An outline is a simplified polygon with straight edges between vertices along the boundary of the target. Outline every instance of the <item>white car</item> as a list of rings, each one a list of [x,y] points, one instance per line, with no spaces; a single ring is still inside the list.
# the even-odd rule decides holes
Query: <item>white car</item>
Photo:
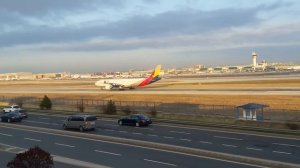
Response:
[[[3,111],[4,113],[13,112],[17,110],[23,110],[17,105],[13,105],[3,108]]]

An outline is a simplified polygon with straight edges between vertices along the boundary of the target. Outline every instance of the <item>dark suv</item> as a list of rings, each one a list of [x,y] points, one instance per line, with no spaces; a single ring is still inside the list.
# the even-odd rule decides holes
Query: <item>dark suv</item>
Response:
[[[63,125],[63,129],[71,128],[74,129],[79,129],[81,133],[82,132],[86,130],[94,130],[96,126],[96,123],[97,117],[93,115],[72,115],[74,116],[69,116],[65,121]]]
[[[132,114],[134,115],[130,115],[124,118],[118,120],[118,124],[121,125],[130,125],[138,127],[143,126],[147,126],[152,123],[152,121],[148,116],[141,114]]]

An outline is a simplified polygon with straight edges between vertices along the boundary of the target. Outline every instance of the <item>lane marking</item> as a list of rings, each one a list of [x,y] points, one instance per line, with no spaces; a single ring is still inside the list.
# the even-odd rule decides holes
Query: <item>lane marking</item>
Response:
[[[58,143],[55,143],[56,145],[68,147],[73,147],[71,148],[75,147],[75,146],[64,144]]]
[[[0,135],[12,137],[13,135],[2,133],[0,133]]]
[[[172,133],[184,134],[188,134],[188,135],[192,133],[187,132],[175,131],[168,131]]]
[[[44,122],[38,121],[24,120],[23,122],[33,123],[44,124],[48,125],[52,125],[52,123]]]
[[[117,132],[124,133],[129,133],[126,131],[119,131]]]
[[[179,139],[182,141],[186,141],[191,142],[193,140],[187,139]]]
[[[209,144],[214,144],[211,142],[203,141],[199,141],[200,143]]]
[[[142,133],[132,132],[132,134],[137,135],[142,135]]]
[[[273,151],[271,152],[282,154],[291,155],[292,153],[285,152],[279,151]]]
[[[144,159],[144,161],[156,163],[170,166],[177,167],[177,165],[169,163],[157,161],[148,159]]]
[[[170,139],[174,139],[174,137],[163,136],[163,138]]]
[[[297,140],[300,140],[300,138],[284,137],[279,137],[275,135],[265,135],[259,134],[248,132],[239,132],[232,130],[217,130],[212,128],[202,128],[204,127],[206,126],[191,127],[174,125],[162,124],[151,124],[154,126],[162,127],[175,128],[179,128],[189,130],[204,131],[211,132],[215,132],[231,134],[242,135],[246,135],[260,137],[265,137],[279,139]],[[229,128],[225,128],[223,129],[227,129]],[[203,127],[201,128],[198,127]]]
[[[9,147],[4,150],[5,151],[10,152],[8,151],[13,150],[17,148],[18,147]]]
[[[57,155],[55,155],[51,154],[53,158],[54,162],[58,162],[66,164],[70,167],[74,166],[75,167],[81,167],[98,168],[111,168],[109,167],[89,162],[82,161],[65,157]],[[0,143],[0,146],[4,146],[6,149],[3,150],[5,151],[17,154],[18,153],[22,153],[28,150],[20,147],[14,146],[9,145]],[[1,148],[0,151],[2,150]]]
[[[300,146],[296,145],[287,144],[277,143],[271,143],[274,145],[287,146],[291,147],[295,147],[300,148]]]
[[[115,131],[116,130],[109,129],[105,129],[103,130],[111,132]]]
[[[99,150],[94,150],[95,152],[107,154],[118,156],[123,156],[121,154],[113,153]]]
[[[143,128],[139,127],[135,127],[133,128],[138,129],[149,130],[154,131],[154,129],[152,128]]]
[[[173,125],[163,124],[152,124],[152,126],[164,127],[173,128],[180,128],[188,130],[204,131],[213,132],[218,132],[232,134],[243,135],[247,135],[259,137],[265,137],[279,139],[298,140],[300,140],[300,138],[284,137],[279,137],[275,135],[265,135],[248,132],[239,132],[232,130],[217,130],[213,128],[205,128],[205,126],[199,126],[195,127],[189,126],[190,127],[184,126]],[[64,118],[68,117],[68,115],[56,114],[55,115],[55,116],[50,115],[53,118]],[[100,118],[102,119],[98,119],[98,121],[104,121],[115,122],[115,120],[104,118]],[[28,113],[35,116],[45,116],[49,117],[49,115],[50,114],[42,114]],[[66,120],[60,120],[64,122]],[[227,129],[229,128],[225,128],[223,129]],[[200,128],[201,127],[203,128]]]
[[[154,137],[158,137],[158,135],[150,134],[146,134],[149,136]]]
[[[78,139],[90,140],[91,141],[107,143],[111,144],[115,144],[125,146],[138,147],[136,148],[148,149],[158,151],[167,152],[172,153],[179,154],[187,156],[191,156],[194,157],[207,159],[220,161],[224,162],[237,164],[256,167],[262,168],[266,168],[265,166],[261,166],[256,164],[245,163],[237,161],[233,161],[224,159],[217,158],[206,156],[202,156],[193,154],[183,153],[185,152],[172,151],[163,149],[159,149],[151,147],[140,146],[138,145],[128,144],[117,142],[113,142],[102,140],[98,140],[90,138],[81,137],[69,135],[64,135],[56,133],[44,132],[45,131],[30,130],[22,128],[14,128],[1,125],[0,126],[1,127],[9,129],[20,130],[38,133],[52,135],[67,137]],[[0,145],[2,144],[0,141]]]
[[[51,119],[49,118],[43,117],[39,117],[39,119],[46,120]]]
[[[42,140],[35,139],[24,137],[25,140],[36,141],[36,142],[40,142]]]
[[[224,139],[235,140],[242,141],[244,139],[234,138],[221,136],[212,136],[215,138]]]
[[[104,124],[103,125],[109,126],[113,126],[116,127],[120,125],[110,124]]]
[[[236,147],[238,146],[226,144],[222,144],[222,146],[229,147],[237,148]]]
[[[245,149],[249,150],[262,151],[262,149],[256,148],[248,147]]]

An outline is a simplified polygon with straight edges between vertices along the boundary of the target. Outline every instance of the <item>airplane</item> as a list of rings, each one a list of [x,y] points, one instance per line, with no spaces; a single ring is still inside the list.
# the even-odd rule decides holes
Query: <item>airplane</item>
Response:
[[[134,88],[146,86],[155,82],[156,82],[161,79],[160,74],[161,69],[161,65],[158,65],[155,69],[148,77],[144,78],[136,78],[118,79],[106,79],[95,82],[95,86],[99,87],[103,90],[110,90],[117,89],[121,90],[128,89],[134,89]]]

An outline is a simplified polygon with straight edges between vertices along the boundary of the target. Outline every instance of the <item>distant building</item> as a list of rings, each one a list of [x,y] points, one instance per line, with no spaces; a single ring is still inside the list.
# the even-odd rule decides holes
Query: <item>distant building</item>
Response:
[[[253,68],[257,67],[257,53],[256,52],[252,52],[252,64]]]

